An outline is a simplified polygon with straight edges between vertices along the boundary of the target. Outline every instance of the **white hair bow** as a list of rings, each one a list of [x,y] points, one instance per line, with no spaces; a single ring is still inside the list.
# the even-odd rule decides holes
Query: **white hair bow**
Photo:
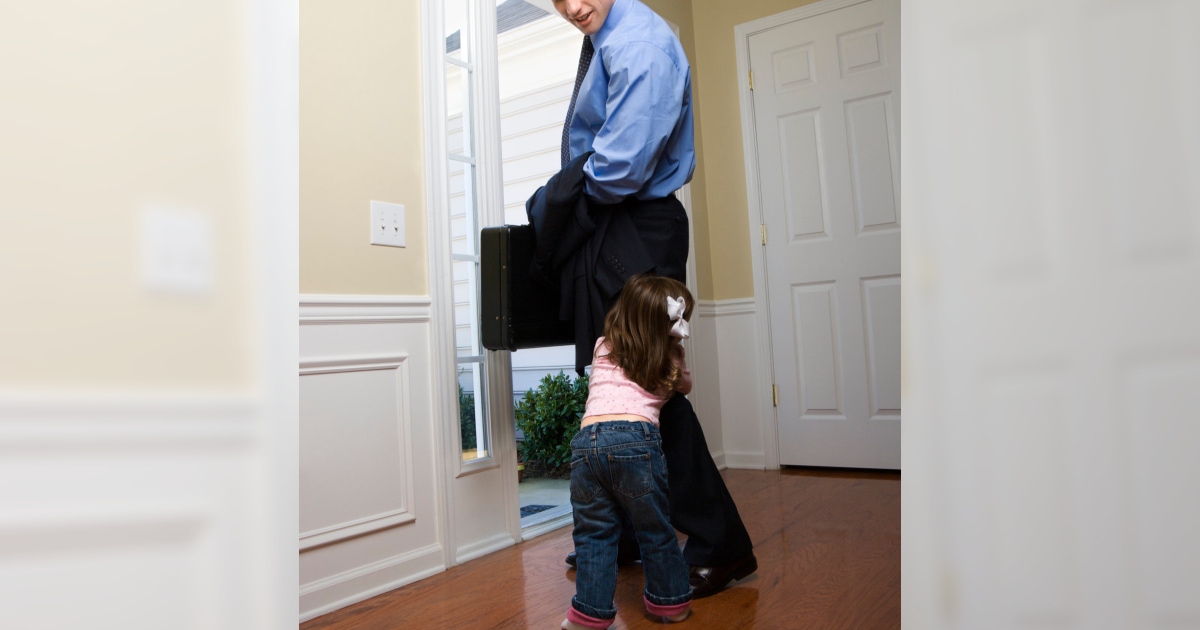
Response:
[[[690,337],[689,322],[682,318],[686,310],[686,303],[683,297],[674,298],[667,296],[667,302],[668,316],[673,323],[670,331],[670,335],[677,338],[686,339]]]

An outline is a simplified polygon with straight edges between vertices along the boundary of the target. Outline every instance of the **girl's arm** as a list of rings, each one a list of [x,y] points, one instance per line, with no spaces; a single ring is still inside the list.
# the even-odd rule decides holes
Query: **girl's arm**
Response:
[[[681,345],[675,345],[672,352],[672,357],[681,372],[681,378],[675,389],[680,393],[686,395],[690,393],[693,385],[691,373],[686,362],[684,347]]]

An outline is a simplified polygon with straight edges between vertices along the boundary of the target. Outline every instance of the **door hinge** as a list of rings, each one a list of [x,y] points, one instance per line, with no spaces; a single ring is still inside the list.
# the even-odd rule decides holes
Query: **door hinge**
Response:
[[[751,69],[749,72],[748,70],[749,82],[749,88],[752,92],[754,90],[753,73]]]
[[[767,243],[767,233],[766,229],[765,224],[760,224],[761,236],[761,241],[764,247]]]
[[[774,384],[772,384],[772,388],[773,406],[778,408],[778,397],[777,386]]]

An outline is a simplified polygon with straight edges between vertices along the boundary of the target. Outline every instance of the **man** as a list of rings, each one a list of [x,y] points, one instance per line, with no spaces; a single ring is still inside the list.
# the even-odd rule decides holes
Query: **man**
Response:
[[[688,243],[687,215],[673,193],[690,180],[695,166],[690,67],[680,43],[665,21],[638,0],[553,0],[558,12],[585,35],[580,67],[563,134],[563,164],[592,152],[582,166],[582,188],[591,214],[627,214],[656,273],[684,282]],[[713,595],[734,580],[751,575],[757,568],[751,542],[734,503],[710,455],[698,420],[687,398],[677,393],[661,410],[661,431],[668,472],[672,526],[689,536],[684,552],[696,598]],[[637,548],[629,526],[622,533],[621,562],[637,559]],[[617,258],[608,256],[607,264],[627,279],[629,271]],[[577,338],[577,345],[590,357],[593,346]],[[574,552],[566,560],[575,565]]]

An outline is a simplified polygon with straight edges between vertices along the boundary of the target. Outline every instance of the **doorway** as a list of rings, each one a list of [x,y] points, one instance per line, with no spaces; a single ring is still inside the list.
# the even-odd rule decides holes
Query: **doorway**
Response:
[[[899,203],[900,29],[898,0],[828,0],[737,27],[739,64],[748,80],[742,91],[743,130],[746,146],[748,200],[758,254],[754,260],[759,346],[775,385],[764,422],[778,438],[778,463],[784,465],[893,469],[900,468],[900,220]]]

